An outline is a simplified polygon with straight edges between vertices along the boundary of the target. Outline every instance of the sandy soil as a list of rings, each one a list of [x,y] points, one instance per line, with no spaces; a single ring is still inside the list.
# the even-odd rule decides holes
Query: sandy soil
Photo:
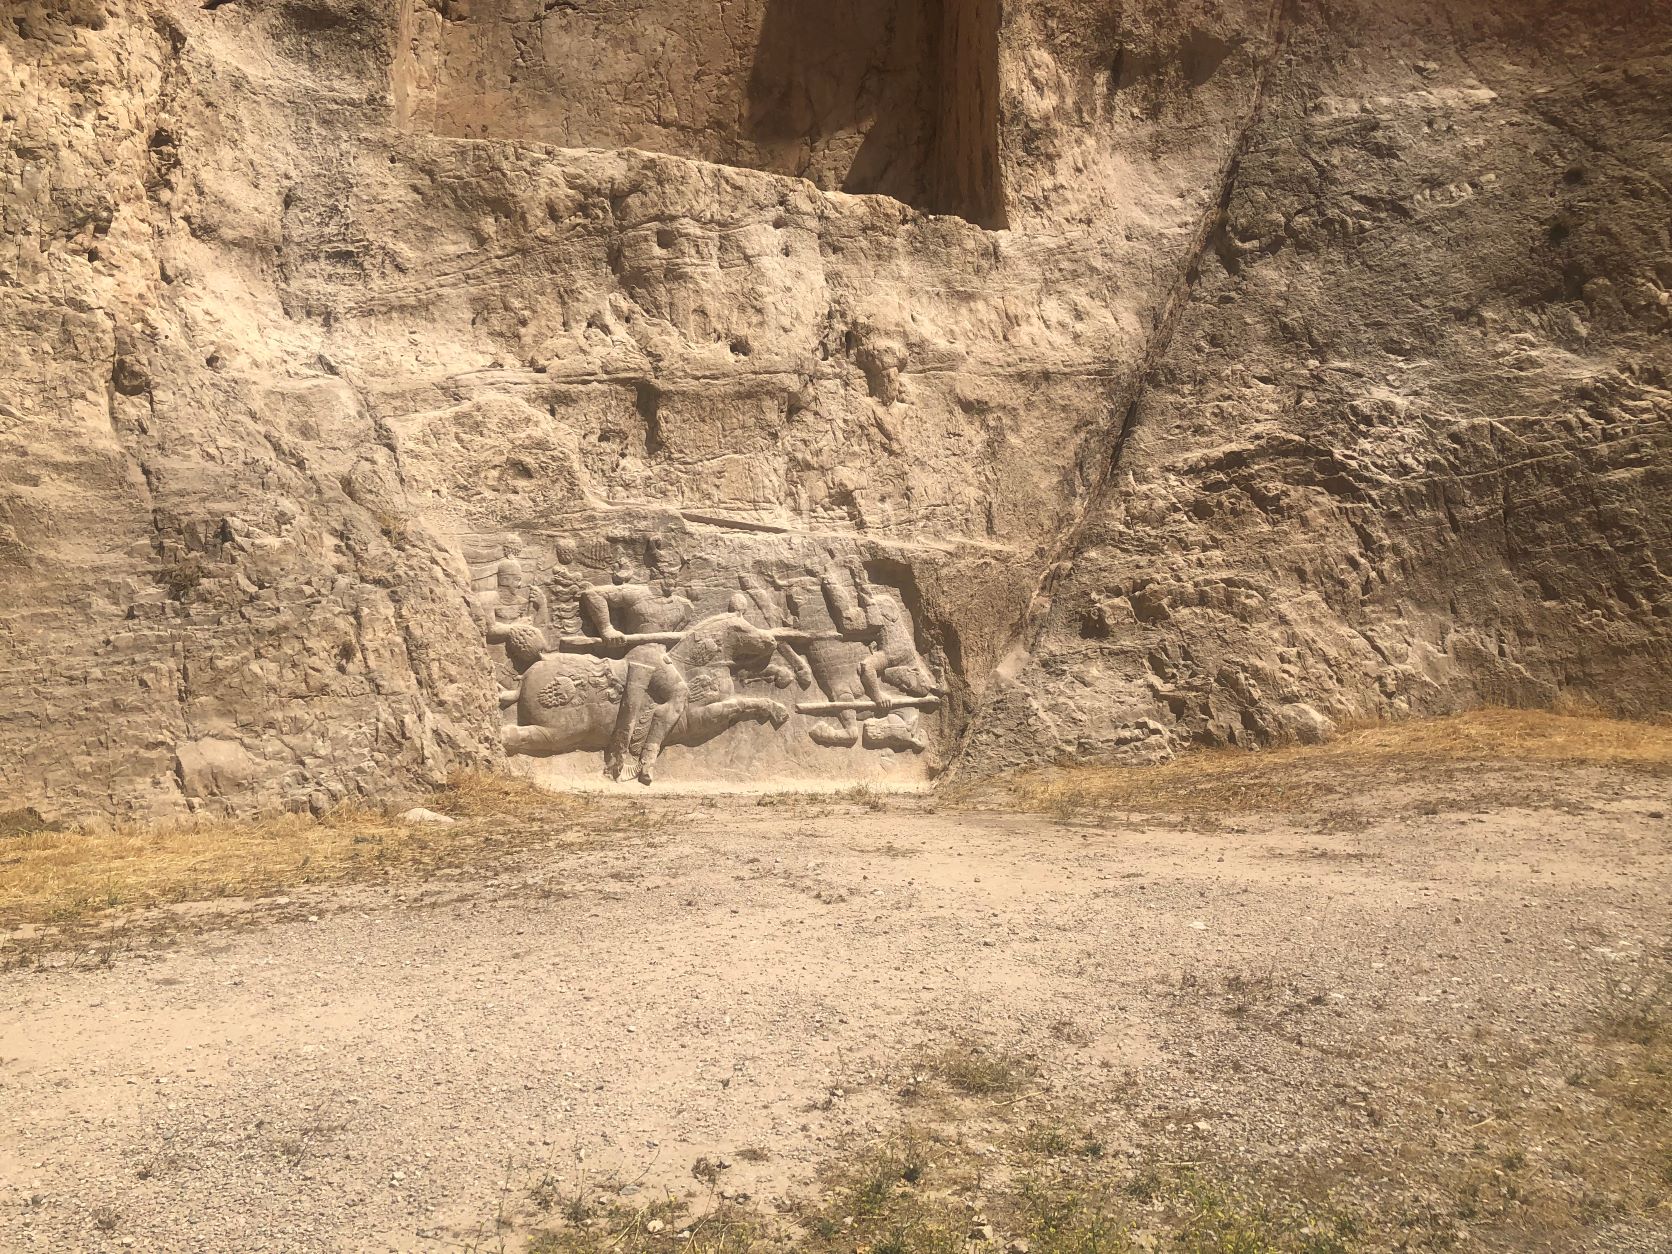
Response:
[[[1610,1008],[1664,979],[1672,848],[1663,778],[1609,770],[1505,765],[1445,785],[1366,776],[1351,808],[1304,815],[1054,817],[952,807],[922,799],[655,799],[627,837],[419,883],[334,888],[202,915],[163,939],[65,952],[0,977],[0,1246],[9,1249],[276,1250],[512,1248],[541,1217],[529,1198],[533,1180],[632,1199],[704,1189],[690,1169],[699,1157],[729,1160],[725,1188],[769,1209],[815,1191],[818,1170],[847,1147],[916,1119],[951,1120],[974,1146],[1030,1120],[1089,1129],[1114,1153],[1269,1166],[1285,1179],[1322,1178],[1385,1216],[1448,1206],[1464,1168],[1513,1144],[1543,1197],[1584,1221],[1562,1229],[1509,1206],[1457,1222],[1499,1248],[1672,1249],[1651,1206],[1585,1208],[1586,1152],[1612,1135],[1605,1098],[1573,1077],[1597,1061]],[[1031,1060],[1038,1080],[1018,1099],[912,1108],[914,1079],[936,1049],[972,1041]]]

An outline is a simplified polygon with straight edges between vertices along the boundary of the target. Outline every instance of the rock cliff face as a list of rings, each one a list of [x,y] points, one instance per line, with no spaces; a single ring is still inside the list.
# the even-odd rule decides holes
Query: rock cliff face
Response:
[[[325,805],[508,759],[559,781],[643,773],[670,781],[922,780],[1076,753],[1151,761],[1191,742],[1254,744],[1324,736],[1341,721],[1434,712],[1488,700],[1652,713],[1672,706],[1672,120],[1672,21],[1660,3],[1271,5],[1230,0],[907,0],[543,3],[532,0],[13,0],[0,27],[0,797],[69,814]]]

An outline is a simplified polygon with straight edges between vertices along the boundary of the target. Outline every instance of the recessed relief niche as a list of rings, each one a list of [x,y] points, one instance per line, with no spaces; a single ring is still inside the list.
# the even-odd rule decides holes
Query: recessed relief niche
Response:
[[[521,139],[567,147],[636,148],[806,178],[825,189],[890,195],[927,212],[955,214],[989,227],[1004,225],[997,149],[999,0],[583,0],[407,0],[394,80],[402,124],[446,136]]]
[[[641,530],[514,532],[459,537],[473,571],[479,618],[497,677],[503,747],[530,775],[554,782],[600,779],[632,786],[664,780],[735,784],[868,780],[908,787],[932,775],[944,737],[942,718],[944,658],[920,633],[910,567],[857,542],[830,537],[728,532],[669,521]]]

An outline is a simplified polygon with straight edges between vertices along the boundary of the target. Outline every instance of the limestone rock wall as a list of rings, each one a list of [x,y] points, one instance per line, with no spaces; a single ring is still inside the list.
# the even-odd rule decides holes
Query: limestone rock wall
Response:
[[[990,225],[1002,211],[997,184],[998,0],[749,0],[720,6],[704,0],[616,0],[601,4],[550,4],[537,0],[454,0],[432,5],[406,0],[395,74],[397,109],[404,125],[448,136],[504,138],[570,147],[642,149],[803,177],[823,188],[890,195],[924,209],[959,214]]]
[[[502,761],[516,672],[494,626],[536,618],[548,641],[581,632],[579,593],[624,568],[729,636],[749,665],[680,664],[705,719],[722,700],[785,705],[787,724],[750,720],[665,755],[674,776],[920,779],[1073,753],[1158,757],[1191,740],[1250,742],[1327,734],[1330,723],[1493,700],[1584,700],[1635,713],[1667,708],[1669,153],[1665,109],[1672,48],[1659,6],[1297,6],[1061,0],[864,8],[831,47],[796,4],[728,6],[737,22],[716,32],[678,3],[520,9],[513,1],[21,0],[0,17],[0,343],[0,797],[68,814],[324,805]],[[870,626],[821,627],[844,672],[833,685],[748,653],[762,630],[805,660],[820,588],[872,601]],[[896,674],[853,742],[816,711],[884,666],[889,615],[934,685]]]
[[[1248,745],[1324,737],[1342,722],[1445,711],[1482,702],[1598,707],[1633,716],[1662,715],[1672,704],[1671,336],[1672,114],[1654,100],[1672,80],[1672,19],[1646,5],[1479,7],[1408,4],[1298,8],[1283,17],[1281,42],[1187,293],[1149,346],[1152,361],[1108,450],[1109,474],[1048,575],[1016,654],[967,738],[964,760],[976,768],[1085,754],[1150,761],[1187,742]]]

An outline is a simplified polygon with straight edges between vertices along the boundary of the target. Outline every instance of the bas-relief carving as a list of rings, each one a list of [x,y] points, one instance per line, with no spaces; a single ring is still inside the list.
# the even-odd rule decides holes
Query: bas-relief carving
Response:
[[[703,746],[744,721],[775,728],[793,758],[827,758],[833,750],[921,755],[931,744],[927,723],[940,708],[940,680],[918,649],[914,624],[898,589],[871,578],[859,556],[805,543],[720,544],[722,551],[687,558],[671,543],[628,538],[578,543],[570,538],[527,540],[514,536],[474,548],[479,599],[490,645],[503,647],[511,681],[500,692],[506,752],[537,757],[600,752],[605,776],[651,782],[665,746]]]

